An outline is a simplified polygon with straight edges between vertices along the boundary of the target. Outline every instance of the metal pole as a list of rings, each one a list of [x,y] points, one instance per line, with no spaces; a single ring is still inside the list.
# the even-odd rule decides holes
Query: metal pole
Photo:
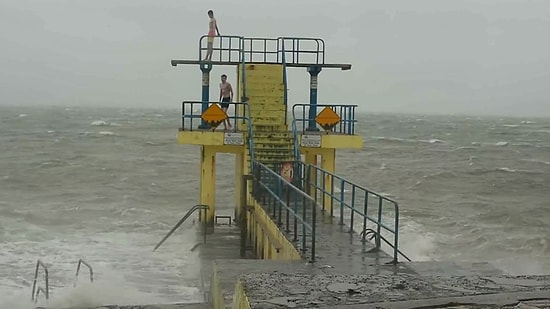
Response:
[[[317,108],[318,76],[321,71],[322,67],[320,66],[311,66],[306,69],[310,75],[310,104],[309,108],[308,127],[305,131],[319,131],[316,125],[315,118],[316,118]]]
[[[209,103],[209,75],[212,68],[212,65],[207,63],[201,63],[200,65],[200,69],[202,73],[202,103],[201,114],[205,112],[208,107]],[[201,129],[208,129],[209,127],[204,120],[201,119],[201,123],[198,128]]]

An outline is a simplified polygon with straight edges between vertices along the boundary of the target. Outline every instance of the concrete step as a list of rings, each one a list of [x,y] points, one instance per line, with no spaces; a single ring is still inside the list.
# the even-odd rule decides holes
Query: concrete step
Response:
[[[286,119],[285,115],[281,115],[278,117],[264,117],[266,116],[260,117],[254,117],[254,114],[252,117],[252,124],[255,125],[284,125],[285,119]]]
[[[293,133],[290,131],[268,131],[270,132],[262,131],[253,131],[253,137],[256,138],[277,139],[281,138],[282,139],[288,139],[293,140]]]
[[[276,122],[266,122],[268,121],[254,122],[253,120],[252,124],[253,126],[253,130],[261,132],[266,132],[281,131],[285,129],[286,129],[286,124],[285,126],[284,121]]]
[[[257,151],[267,151],[271,150],[275,151],[293,151],[294,145],[294,143],[268,143],[270,144],[262,143],[256,143],[254,146],[254,150]]]

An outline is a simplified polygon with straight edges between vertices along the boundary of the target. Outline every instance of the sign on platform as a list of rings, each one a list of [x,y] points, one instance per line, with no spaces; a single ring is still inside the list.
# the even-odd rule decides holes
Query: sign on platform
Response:
[[[227,132],[225,133],[224,134],[224,145],[244,145],[244,138],[243,133],[231,133]]]
[[[335,125],[339,123],[341,120],[340,116],[331,108],[327,105],[316,117],[316,122],[327,131],[332,129]]]
[[[301,146],[304,147],[308,147],[317,148],[321,147],[321,135],[302,135],[301,142]]]
[[[209,106],[201,115],[201,117],[210,127],[214,129],[226,119],[228,118],[227,113],[222,110],[218,104],[214,103]]]

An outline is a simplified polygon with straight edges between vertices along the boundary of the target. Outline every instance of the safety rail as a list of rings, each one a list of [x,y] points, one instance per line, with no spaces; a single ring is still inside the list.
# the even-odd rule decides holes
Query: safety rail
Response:
[[[398,255],[402,256],[409,261],[411,261],[407,256],[400,251],[398,247],[399,229],[399,208],[398,203],[394,200],[355,184],[350,181],[343,178],[317,166],[298,162],[299,168],[304,176],[304,187],[306,192],[312,196],[316,204],[320,204],[323,212],[325,212],[328,205],[331,205],[330,210],[330,216],[333,217],[335,208],[339,206],[339,224],[344,226],[344,219],[349,219],[349,233],[353,233],[356,222],[354,217],[358,215],[362,225],[360,234],[363,242],[366,242],[368,234],[371,236],[370,240],[375,239],[375,244],[377,249],[381,249],[381,241],[383,241],[392,248],[393,254],[393,263],[398,263]],[[389,205],[393,214],[393,228],[383,222],[384,209]],[[393,241],[388,240],[381,235],[383,230],[393,235]],[[374,216],[369,215],[369,211],[373,212],[370,206],[374,198],[375,207]],[[369,222],[374,223],[375,230],[369,227]]]
[[[214,61],[235,62],[239,63],[242,59],[243,43],[243,36],[227,35],[221,36],[215,36],[214,41],[212,47],[212,51],[217,51],[212,53],[212,60]],[[207,43],[208,35],[202,35],[199,40],[199,48],[198,55],[200,60],[204,59],[205,53],[208,49]],[[217,54],[215,58],[214,54]]]
[[[37,302],[40,291],[42,291],[45,295],[46,299],[49,299],[49,277],[48,270],[45,264],[39,259],[40,260],[37,260],[34,277],[33,284],[31,300],[35,302]],[[39,286],[37,291],[36,285],[37,287],[37,282],[38,274],[40,267],[42,267],[44,271],[45,286],[45,290],[40,286]]]
[[[288,107],[288,80],[287,71],[286,54],[284,42],[284,39],[281,44],[281,48],[282,52],[281,56],[281,60],[283,68],[283,87],[284,85],[283,101],[285,108],[285,126],[287,123],[287,119],[288,119],[287,115]]]
[[[252,37],[247,37],[232,35],[223,35],[219,36],[215,36],[211,47],[213,54],[210,61],[232,63],[248,62],[282,64],[283,57],[287,57],[287,63],[293,65],[325,65],[325,43],[323,39],[319,38],[297,37],[282,37],[274,38]],[[199,47],[198,52],[199,60],[203,59],[208,50],[208,35],[202,35],[199,40]]]
[[[241,82],[242,86],[241,100],[247,104],[242,108],[244,108],[243,113],[243,117],[246,117],[248,137],[247,141],[248,143],[250,164],[249,171],[252,175],[254,166],[253,168],[252,162],[254,161],[255,154],[254,156],[254,147],[253,130],[251,109],[248,103],[248,98],[246,88],[247,83],[246,82],[246,70],[245,63],[246,63],[244,55],[241,55]]]
[[[271,216],[279,227],[285,226],[285,231],[291,238],[293,242],[300,242],[299,249],[305,257],[308,250],[309,250],[310,261],[315,261],[316,234],[316,216],[317,208],[312,197],[308,195],[299,188],[265,165],[259,162],[253,161],[255,169],[252,189],[252,193],[255,199],[261,202],[262,205]],[[308,237],[311,242],[308,249]]]
[[[355,126],[357,122],[355,118],[355,110],[358,105],[329,104],[315,104],[316,111],[316,115],[323,109],[327,107],[331,108],[335,113],[339,115],[340,121],[328,132],[350,135],[355,135]],[[309,110],[313,106],[309,104],[300,104],[302,103],[292,105],[292,112],[293,118],[297,123],[297,131],[305,132],[308,129],[311,122],[315,122],[315,119],[311,119],[309,116]]]
[[[187,212],[178,222],[163,238],[155,247],[152,251],[156,251],[179,227],[180,226],[189,218],[189,216],[197,210],[204,210],[204,218],[206,218],[207,210],[208,212],[209,206],[207,205],[203,205],[199,204],[194,206],[190,209]],[[204,242],[206,242],[206,224],[202,224],[204,225],[204,231],[203,229],[204,237]]]
[[[93,283],[93,270],[90,264],[86,262],[82,259],[79,259],[77,264],[77,268],[76,270],[74,286],[76,287],[78,280],[79,273],[80,271],[81,265],[85,265],[88,268],[90,277],[90,282]]]
[[[325,64],[325,43],[323,39],[318,38],[296,37],[278,37],[279,45],[278,49],[284,56],[289,52],[291,56],[287,63],[296,64],[306,63],[313,64]],[[303,60],[305,56],[307,60]]]
[[[181,130],[186,131],[201,130],[199,127],[201,124],[202,107],[203,101],[184,101],[182,104],[182,119]],[[230,102],[227,115],[228,115],[228,119],[231,123],[235,124],[239,121],[246,122],[250,122],[250,108],[248,102]],[[231,131],[236,132],[238,127],[234,125]],[[209,104],[220,104],[217,102],[212,102]]]
[[[242,43],[243,51],[242,49],[243,56],[246,62],[267,63],[280,63],[281,58],[279,52],[279,40],[276,38],[245,37],[243,38],[243,45]]]
[[[293,118],[292,120],[291,127],[293,136],[294,148],[294,156],[296,161],[301,161],[301,157],[299,141],[298,135],[297,124],[296,119]]]

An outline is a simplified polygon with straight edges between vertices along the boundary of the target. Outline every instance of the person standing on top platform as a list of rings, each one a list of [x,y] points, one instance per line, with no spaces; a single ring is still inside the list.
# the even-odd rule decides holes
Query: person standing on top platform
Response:
[[[227,80],[227,75],[222,73],[221,77],[220,90],[220,96],[219,94],[221,104],[220,104],[223,111],[227,113],[227,111],[229,107],[229,103],[233,101],[233,90],[231,85]],[[224,120],[224,127],[226,131],[229,127],[230,131],[232,127],[228,118],[227,120]]]
[[[204,61],[211,61],[213,49],[214,36],[215,38],[216,34],[220,37],[220,34],[218,28],[216,19],[214,18],[214,14],[212,10],[208,10],[209,22],[208,42],[207,47],[207,53],[205,58]]]

